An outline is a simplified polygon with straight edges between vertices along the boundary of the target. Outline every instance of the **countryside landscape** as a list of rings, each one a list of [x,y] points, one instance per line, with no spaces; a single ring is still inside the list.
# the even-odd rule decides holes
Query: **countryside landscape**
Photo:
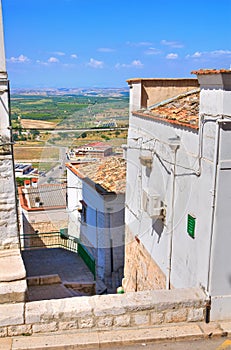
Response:
[[[48,171],[60,162],[60,147],[65,148],[66,153],[69,149],[89,142],[96,141],[103,141],[108,143],[113,146],[115,152],[122,152],[121,145],[126,142],[128,122],[128,89],[54,89],[32,90],[14,90],[11,95],[11,120],[13,131],[15,162],[32,162],[32,166],[41,172]]]

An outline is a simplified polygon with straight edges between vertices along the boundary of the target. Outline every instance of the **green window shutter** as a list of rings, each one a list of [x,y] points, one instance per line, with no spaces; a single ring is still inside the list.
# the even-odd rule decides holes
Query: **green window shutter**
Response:
[[[195,238],[195,230],[196,218],[193,216],[189,214],[188,215],[187,228],[187,232],[190,237]]]

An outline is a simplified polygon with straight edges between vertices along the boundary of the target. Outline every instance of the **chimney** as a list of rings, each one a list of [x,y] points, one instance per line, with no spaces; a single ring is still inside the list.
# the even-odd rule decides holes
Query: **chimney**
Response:
[[[24,180],[24,188],[30,188],[30,180]]]
[[[193,71],[192,74],[196,74],[200,85],[200,115],[213,116],[211,117],[227,116],[231,116],[231,70],[227,69],[222,69],[218,70],[214,69],[202,69],[197,71]]]
[[[31,183],[31,184],[33,188],[37,188],[38,186],[38,179],[36,178],[32,178]]]

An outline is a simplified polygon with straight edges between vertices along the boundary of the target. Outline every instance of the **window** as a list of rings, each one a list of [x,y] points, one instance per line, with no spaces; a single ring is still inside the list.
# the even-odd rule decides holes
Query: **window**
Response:
[[[80,212],[81,216],[81,223],[86,223],[87,219],[87,206],[86,202],[85,202],[82,200],[80,200],[81,205],[82,203],[82,208],[77,210]]]

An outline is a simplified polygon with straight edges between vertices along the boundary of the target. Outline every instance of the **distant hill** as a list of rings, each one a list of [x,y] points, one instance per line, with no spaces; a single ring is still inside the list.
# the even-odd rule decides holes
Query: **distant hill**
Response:
[[[11,94],[13,95],[36,96],[34,95],[43,96],[50,96],[77,95],[86,96],[109,97],[113,97],[128,96],[129,94],[129,90],[128,86],[123,88],[45,88],[31,89],[27,89],[23,88],[23,89],[18,88],[16,89],[11,89]]]

